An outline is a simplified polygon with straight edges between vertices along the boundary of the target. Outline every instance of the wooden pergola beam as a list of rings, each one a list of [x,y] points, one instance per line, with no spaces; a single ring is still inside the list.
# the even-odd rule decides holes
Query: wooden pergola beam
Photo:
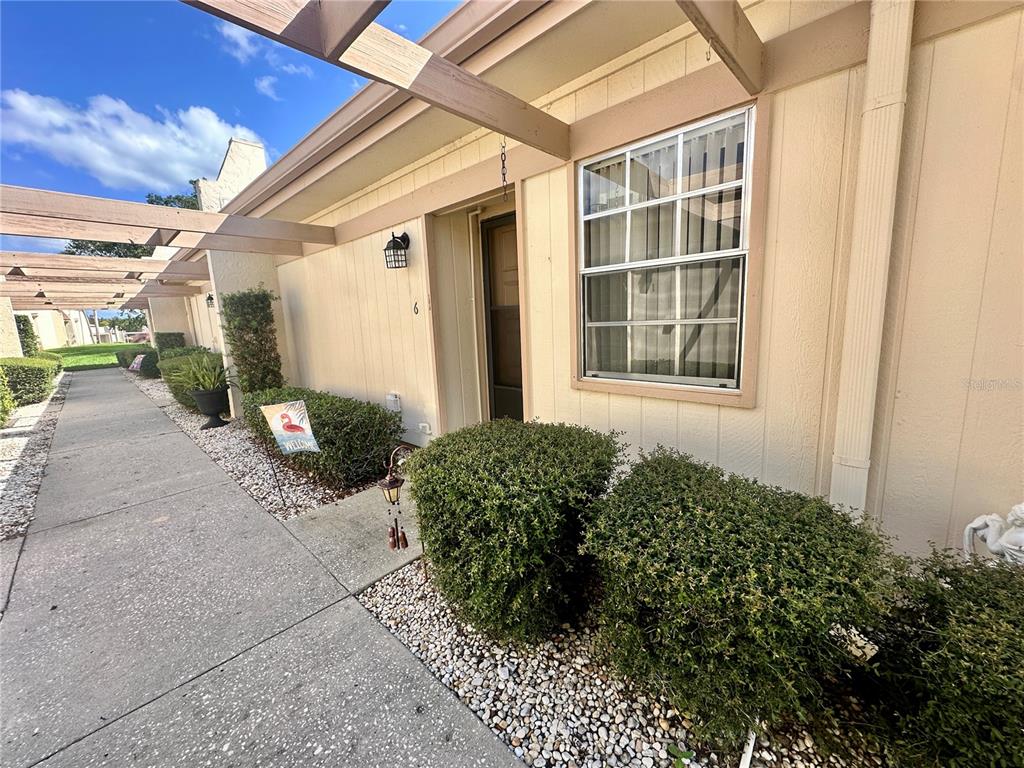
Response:
[[[24,187],[0,185],[0,216],[15,214],[76,222],[133,227],[156,231],[156,237],[173,240],[178,233],[185,232],[224,236],[328,245],[335,245],[333,227],[194,210],[78,195]],[[153,244],[166,245],[170,242],[154,242]]]
[[[0,233],[10,235],[74,239],[152,246],[167,245],[168,241],[161,229],[121,224],[109,224],[16,213],[0,213]],[[170,242],[177,247],[295,256],[304,255],[303,244],[297,241],[203,234],[190,232],[182,232]]]
[[[763,89],[762,63],[763,59],[763,44],[737,0],[677,0],[678,4],[700,33],[710,45],[749,94],[754,95]]]
[[[423,47],[396,34],[378,24],[370,23],[345,47],[345,39],[382,4],[359,0],[353,3],[324,3],[283,0],[276,2],[259,2],[255,0],[183,0],[188,4],[281,43],[369,78],[392,86],[445,111],[562,159],[569,159],[569,125]],[[352,10],[334,9],[333,5],[354,5]]]
[[[29,274],[38,271],[48,272],[89,271],[118,274],[137,273],[147,275],[151,274],[182,279],[209,280],[208,268],[205,261],[192,262],[163,260],[154,258],[122,259],[71,254],[50,254],[15,251],[1,251],[0,256],[0,274],[8,273],[14,269],[20,269]]]
[[[319,24],[323,57],[328,60],[337,61],[342,55],[387,6],[391,0],[319,0]]]

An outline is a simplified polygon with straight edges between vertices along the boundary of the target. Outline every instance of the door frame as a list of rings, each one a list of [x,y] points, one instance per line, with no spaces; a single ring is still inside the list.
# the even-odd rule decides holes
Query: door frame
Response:
[[[486,399],[483,404],[487,410],[487,420],[493,420],[495,408],[493,336],[492,332],[489,240],[488,235],[490,230],[513,223],[516,228],[516,253],[519,302],[520,362],[523,375],[520,389],[523,403],[523,418],[526,419],[525,357],[523,353],[524,330],[523,319],[523,295],[522,250],[519,240],[521,236],[517,207],[510,211],[501,213],[479,221],[479,235],[481,266],[481,294],[483,301],[479,304],[482,310],[484,325],[484,371],[486,375]]]

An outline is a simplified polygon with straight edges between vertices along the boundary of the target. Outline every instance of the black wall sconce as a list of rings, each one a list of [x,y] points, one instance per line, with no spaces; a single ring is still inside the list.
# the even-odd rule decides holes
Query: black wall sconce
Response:
[[[392,231],[392,236],[384,250],[386,268],[391,269],[406,268],[408,264],[407,254],[410,242],[408,234],[404,232],[400,235],[396,237]]]
[[[209,309],[213,309],[215,304],[215,299],[213,293],[208,293],[205,300],[206,305]]]

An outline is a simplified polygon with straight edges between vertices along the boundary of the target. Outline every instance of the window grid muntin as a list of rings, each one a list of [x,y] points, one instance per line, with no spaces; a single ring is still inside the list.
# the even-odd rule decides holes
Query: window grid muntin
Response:
[[[740,366],[744,342],[749,238],[751,154],[754,142],[755,110],[753,105],[714,116],[580,162],[577,169],[580,193],[577,207],[580,233],[585,221],[625,213],[625,261],[589,268],[585,266],[587,256],[582,235],[579,240],[577,272],[577,304],[580,310],[577,319],[581,342],[577,350],[583,378],[633,380],[685,385],[719,391],[724,387],[738,390],[742,373]],[[585,279],[587,275],[675,266],[675,291],[676,317],[681,314],[681,264],[720,260],[731,257],[741,258],[737,318],[709,318],[686,321],[675,320],[587,322]],[[738,324],[734,347],[733,369],[736,375],[733,379],[679,375],[681,333],[675,332],[674,374],[670,376],[590,369],[587,365],[589,340],[587,329],[591,327],[630,327],[648,325],[702,325],[729,322]],[[682,189],[682,161],[684,137],[716,123],[728,121],[743,114],[743,146],[741,175],[739,179],[680,192],[673,195],[630,204],[632,155],[636,151],[674,137],[676,142],[676,188]],[[738,248],[681,255],[682,209],[684,200],[740,187],[741,200]],[[632,211],[675,201],[674,217],[673,257],[630,261]],[[586,167],[620,155],[624,158],[624,198],[626,206],[584,215],[585,206],[583,177]],[[626,366],[632,368],[632,335],[626,330]],[[632,314],[632,292],[627,278],[627,317]]]

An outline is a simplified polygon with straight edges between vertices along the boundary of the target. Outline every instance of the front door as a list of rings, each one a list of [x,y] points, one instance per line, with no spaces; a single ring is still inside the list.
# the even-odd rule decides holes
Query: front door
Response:
[[[487,361],[489,385],[490,414],[492,419],[507,418],[523,420],[522,366],[521,347],[518,265],[515,214],[485,221],[481,225],[481,240],[483,248],[483,274],[487,339]]]

